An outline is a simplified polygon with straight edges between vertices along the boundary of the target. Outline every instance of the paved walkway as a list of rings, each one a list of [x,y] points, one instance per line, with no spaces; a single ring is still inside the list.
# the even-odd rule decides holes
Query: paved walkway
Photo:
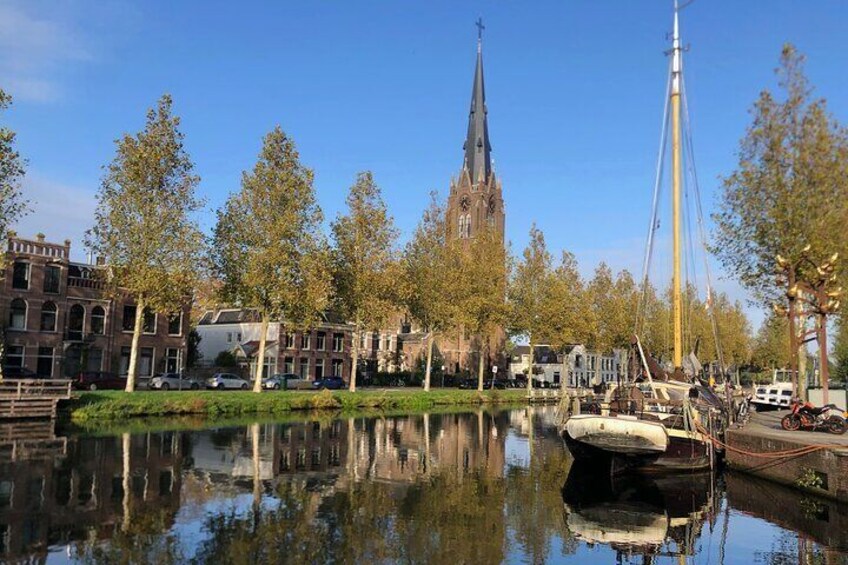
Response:
[[[744,432],[774,439],[810,444],[825,444],[848,448],[848,433],[841,435],[831,434],[825,431],[786,431],[781,428],[780,419],[789,412],[785,410],[777,410],[775,411],[759,412],[752,414],[750,421],[743,428]]]

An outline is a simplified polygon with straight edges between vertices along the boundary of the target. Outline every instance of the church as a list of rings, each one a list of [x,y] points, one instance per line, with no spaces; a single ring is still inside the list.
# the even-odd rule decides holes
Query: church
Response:
[[[475,69],[473,79],[466,137],[463,147],[463,160],[458,175],[451,179],[446,211],[449,237],[455,240],[471,241],[483,228],[494,229],[503,242],[505,230],[505,210],[501,183],[494,171],[491,154],[492,150],[489,133],[483,64],[482,35],[482,23],[478,21],[478,37]],[[462,370],[469,370],[474,374],[477,366],[477,345],[473,336],[464,336],[460,331],[458,336],[438,338],[436,348],[448,373],[456,373]],[[396,369],[409,369],[424,351],[426,338],[423,333],[411,331],[407,323],[397,338],[403,352],[398,357],[402,364]],[[499,363],[503,370],[506,366],[505,361],[497,358],[502,350],[505,338],[503,330],[490,338],[490,357],[485,364],[487,368]]]

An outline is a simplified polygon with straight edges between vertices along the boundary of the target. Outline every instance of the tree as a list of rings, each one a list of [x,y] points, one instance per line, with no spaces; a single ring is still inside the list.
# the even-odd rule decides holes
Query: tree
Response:
[[[490,340],[507,323],[508,313],[506,298],[509,269],[509,257],[501,235],[494,228],[482,227],[460,255],[460,265],[456,279],[458,316],[459,326],[468,334],[475,336],[477,341],[478,367],[478,390],[482,390],[485,366],[485,357]]]
[[[588,344],[597,351],[610,351],[614,348],[628,347],[636,325],[636,314],[640,296],[639,290],[631,274],[626,270],[621,271],[614,278],[610,267],[602,262],[596,269],[593,277],[588,283],[586,292],[588,301],[591,305],[591,319],[592,329]]]
[[[788,321],[786,316],[779,316],[772,314],[761,325],[753,342],[751,359],[752,363],[761,370],[777,368],[787,368],[789,364],[789,344]]]
[[[530,230],[530,240],[522,255],[522,259],[516,266],[508,288],[509,320],[509,332],[514,336],[524,337],[528,340],[530,351],[530,373],[527,380],[527,389],[532,389],[532,371],[534,364],[534,344],[549,340],[552,316],[551,308],[555,306],[554,301],[550,299],[554,288],[552,260],[546,246],[543,232],[533,224]]]
[[[16,134],[10,128],[0,125],[0,233],[5,234],[13,223],[28,212],[28,204],[23,197],[20,184],[25,172],[25,162],[15,148],[15,142]],[[0,88],[0,112],[7,109],[12,103],[12,98]],[[5,256],[0,257],[0,267]]]
[[[833,356],[836,367],[833,374],[834,378],[848,384],[848,322],[843,314],[837,319],[836,326],[836,333],[833,348]]]
[[[360,337],[363,331],[377,330],[395,308],[398,298],[394,285],[399,280],[395,249],[398,233],[383,201],[379,187],[375,183],[371,172],[364,172],[359,174],[346,200],[348,208],[348,215],[340,215],[331,226],[334,241],[333,256],[333,274],[336,296],[336,305],[340,313],[354,325],[353,353],[349,389],[355,392]]]
[[[569,344],[584,343],[588,341],[591,329],[591,319],[590,305],[586,295],[585,285],[579,272],[577,262],[573,254],[563,250],[559,265],[552,271],[548,286],[548,291],[542,295],[546,298],[547,304],[543,309],[549,316],[545,332],[546,338],[553,347],[561,348]]]
[[[322,213],[316,201],[313,186],[313,172],[301,165],[294,142],[277,126],[264,137],[262,149],[252,171],[243,173],[241,190],[230,197],[218,216],[213,238],[212,254],[214,269],[222,281],[221,296],[226,302],[257,311],[261,325],[253,391],[261,392],[268,330],[271,320],[281,320],[287,329],[305,329],[314,324],[329,302],[331,286],[326,243],[321,234]]]
[[[196,328],[192,328],[189,332],[187,338],[186,370],[195,368],[198,362],[203,356],[199,349],[199,345],[202,340],[202,336],[198,332]]]
[[[800,259],[805,247],[810,244],[809,256],[816,265],[821,264],[835,252],[845,255],[848,250],[848,238],[844,238],[844,228],[848,215],[848,132],[828,113],[825,100],[812,98],[812,90],[803,71],[804,59],[791,44],[783,47],[777,73],[784,96],[781,101],[766,89],[761,93],[752,110],[753,120],[740,144],[738,168],[725,178],[718,213],[714,215],[717,229],[713,250],[727,270],[738,278],[761,302],[768,303],[781,296],[784,289],[778,286],[774,274],[776,256],[781,254],[790,264]],[[848,262],[840,264],[840,277],[845,280]]]
[[[139,343],[145,310],[172,312],[185,306],[192,294],[203,251],[203,238],[192,215],[204,204],[194,194],[200,178],[194,174],[192,161],[182,146],[184,135],[178,130],[180,119],[172,114],[172,98],[166,94],[161,97],[156,107],[148,111],[144,130],[135,135],[126,134],[116,141],[116,156],[107,167],[99,189],[94,227],[86,232],[86,244],[109,265],[104,276],[114,296],[128,296],[135,301],[136,309],[126,390],[131,392],[135,387]]]
[[[426,364],[424,374],[424,390],[430,390],[434,342],[439,335],[456,328],[458,314],[456,309],[454,277],[459,266],[459,247],[452,241],[448,241],[445,210],[437,195],[433,191],[430,205],[425,211],[416,231],[404,250],[402,261],[405,284],[404,303],[411,316],[427,333]]]

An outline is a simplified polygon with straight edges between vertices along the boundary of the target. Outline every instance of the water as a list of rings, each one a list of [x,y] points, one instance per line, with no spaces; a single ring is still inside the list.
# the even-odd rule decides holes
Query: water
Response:
[[[804,496],[788,489],[734,474],[615,479],[575,468],[556,433],[553,409],[536,408],[494,412],[436,413],[380,418],[324,418],[292,423],[264,423],[188,431],[154,431],[92,437],[51,438],[44,430],[7,431],[0,436],[0,560],[33,562],[148,563],[620,563],[848,563],[848,507]]]

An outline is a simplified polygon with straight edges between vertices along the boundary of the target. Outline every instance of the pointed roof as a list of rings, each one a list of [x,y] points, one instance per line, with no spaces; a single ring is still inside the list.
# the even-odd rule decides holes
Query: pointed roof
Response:
[[[478,36],[477,60],[473,83],[467,137],[464,145],[465,157],[464,168],[468,169],[472,184],[487,182],[492,171],[491,158],[491,148],[488,131],[483,72],[482,45],[482,39]]]

